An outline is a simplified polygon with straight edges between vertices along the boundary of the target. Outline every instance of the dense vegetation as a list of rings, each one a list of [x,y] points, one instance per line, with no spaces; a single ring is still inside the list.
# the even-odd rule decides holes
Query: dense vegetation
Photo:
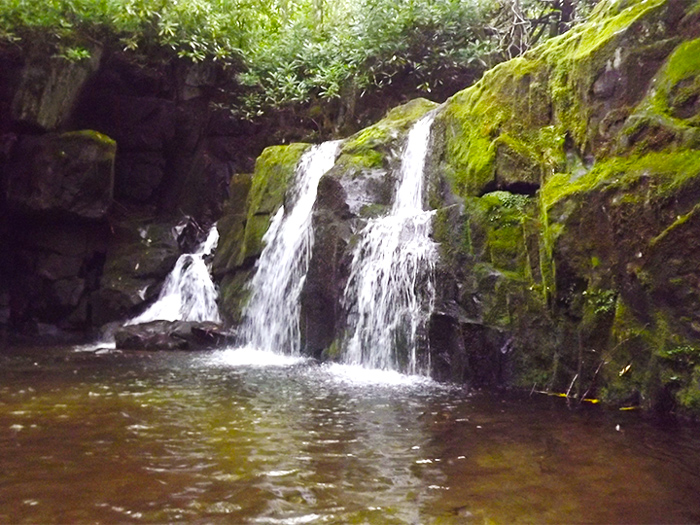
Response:
[[[89,57],[91,41],[112,45],[153,58],[186,57],[195,61],[214,60],[225,62],[244,88],[236,106],[249,116],[286,105],[320,99],[360,96],[366,90],[381,90],[399,78],[414,91],[428,93],[461,78],[462,86],[476,79],[489,66],[523,52],[540,39],[562,32],[586,15],[596,0],[273,0],[265,3],[257,0],[4,0],[0,6],[0,46],[48,45],[70,61]],[[445,92],[434,96],[444,98]]]

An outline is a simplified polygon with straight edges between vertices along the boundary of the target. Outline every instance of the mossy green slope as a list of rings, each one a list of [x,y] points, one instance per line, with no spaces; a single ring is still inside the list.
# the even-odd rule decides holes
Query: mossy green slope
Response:
[[[600,2],[589,22],[487,73],[479,83],[449,99],[438,120],[445,137],[438,169],[465,204],[459,220],[465,226],[456,234],[454,213],[438,213],[435,233],[464,288],[460,301],[477,298],[479,321],[512,337],[511,369],[506,383],[584,396],[597,396],[614,403],[690,412],[699,410],[700,295],[696,280],[700,248],[694,232],[700,201],[700,19],[697,2],[666,0]]]

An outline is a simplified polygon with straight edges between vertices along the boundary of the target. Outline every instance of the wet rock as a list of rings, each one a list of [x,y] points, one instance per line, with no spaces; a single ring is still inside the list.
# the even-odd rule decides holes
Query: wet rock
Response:
[[[252,182],[252,176],[248,174],[239,174],[232,177],[229,188],[229,197],[225,204],[222,217],[216,222],[220,237],[212,265],[213,275],[219,278],[236,271],[242,265],[242,250],[247,222],[248,211],[246,207],[246,203]]]
[[[179,221],[156,223],[143,219],[130,219],[112,225],[113,233],[106,254],[99,289],[92,296],[93,314],[97,325],[134,316],[137,310],[158,294],[160,285],[174,266],[181,253],[178,241],[178,227]]]
[[[114,332],[116,347],[120,349],[139,350],[201,350],[217,348],[232,344],[235,336],[233,333],[223,330],[222,326],[215,323],[207,322],[160,321],[155,321],[148,323],[121,327]]]
[[[252,274],[250,270],[263,249],[262,239],[269,226],[272,215],[283,205],[286,192],[293,178],[298,161],[310,145],[298,143],[285,146],[276,146],[265,149],[257,161],[254,175],[239,175],[232,178],[229,198],[224,207],[224,216],[216,223],[220,234],[219,244],[213,262],[213,273],[221,282],[221,315],[229,321],[239,320],[244,303],[248,296],[245,283]]]
[[[140,151],[136,152],[124,152],[120,154],[116,166],[117,178],[115,188],[117,198],[143,203],[149,202],[163,181],[166,163],[161,153],[149,151]]]
[[[412,122],[436,106],[425,99],[418,99],[393,110],[381,121],[344,142],[334,167],[320,179],[312,220],[314,235],[314,245],[301,297],[302,346],[307,354],[317,357],[334,353],[330,349],[341,340],[347,313],[343,298],[353,256],[353,237],[365,226],[367,218],[385,214],[389,211],[393,198],[399,167],[398,156]]]
[[[90,298],[94,325],[101,325],[109,322],[127,318],[135,314],[137,310],[149,301],[157,297],[159,290],[159,282],[152,278],[137,278],[126,276],[105,275],[101,279],[99,289],[93,292]]]
[[[319,183],[316,206],[312,218],[314,237],[314,246],[301,298],[302,337],[305,350],[309,355],[319,357],[324,350],[330,347],[337,334],[341,320],[343,292],[349,271],[349,254],[347,248],[352,232],[349,221],[352,217],[347,201],[347,196],[340,182],[331,176],[324,176]]]

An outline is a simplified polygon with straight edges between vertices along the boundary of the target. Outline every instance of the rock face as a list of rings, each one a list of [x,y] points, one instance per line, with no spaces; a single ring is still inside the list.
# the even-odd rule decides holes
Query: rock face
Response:
[[[648,408],[697,411],[700,407],[700,341],[696,313],[700,305],[693,276],[697,256],[693,230],[700,180],[697,92],[700,63],[697,58],[700,14],[689,2],[601,2],[591,21],[513,61],[499,65],[474,86],[449,100],[438,118],[441,139],[432,170],[435,206],[459,196],[460,208],[439,210],[434,235],[442,243],[444,270],[443,309],[434,332],[446,330],[451,334],[433,362],[440,377],[468,377],[475,383],[552,390],[579,397],[596,396],[611,403],[640,404]]]
[[[399,163],[401,146],[408,130],[415,121],[437,105],[424,99],[417,99],[389,112],[385,119],[349,138],[344,142],[335,165],[320,181],[312,221],[314,233],[314,245],[302,297],[301,325],[302,329],[302,345],[310,355],[319,356],[333,352],[345,327],[346,315],[343,297],[349,274],[354,237],[366,223],[366,219],[386,212],[391,206]]]
[[[22,137],[18,142],[11,162],[8,167],[6,202],[11,210],[32,215],[43,214],[61,215],[89,219],[99,219],[105,217],[112,203],[114,180],[114,162],[117,144],[107,137],[91,130],[65,133]]]
[[[442,253],[436,272],[436,301],[426,334],[433,376],[479,386],[532,388],[598,398],[616,404],[700,413],[700,244],[697,239],[700,199],[700,11],[691,0],[601,0],[588,22],[487,73],[477,84],[455,95],[438,109],[426,171],[430,207],[436,211],[432,234]],[[284,201],[294,169],[307,144],[269,147],[252,163],[273,135],[211,108],[223,77],[215,64],[145,65],[122,52],[94,49],[90,61],[75,62],[14,54],[0,55],[0,242],[0,323],[17,332],[87,331],[102,323],[128,317],[148,304],[185,244],[193,244],[198,237],[177,227],[186,216],[202,229],[218,219],[222,239],[212,266],[221,287],[222,313],[230,325],[238,322],[250,278],[272,215]],[[391,111],[385,119],[345,140],[335,166],[321,180],[313,217],[315,243],[301,300],[303,348],[310,355],[336,357],[348,315],[342,302],[355,236],[367,219],[387,212],[395,183],[398,155],[408,128],[435,104],[418,100]]]
[[[167,66],[156,62],[148,64],[121,51],[90,46],[90,59],[71,61],[29,44],[26,49],[0,49],[0,243],[0,324],[30,340],[39,325],[52,325],[51,333],[87,336],[102,323],[128,318],[147,306],[179,255],[202,240],[206,230],[219,217],[227,196],[239,203],[238,213],[245,215],[246,185],[229,184],[235,171],[247,172],[268,139],[260,130],[231,116],[229,112],[212,109],[211,103],[220,87],[229,82],[215,63],[194,64],[176,60]],[[194,227],[181,234],[178,226],[189,218]]]
[[[589,22],[487,73],[481,81],[442,104],[433,129],[433,150],[427,162],[431,208],[436,210],[433,235],[442,248],[437,274],[437,299],[428,331],[433,376],[488,387],[513,387],[562,392],[578,398],[597,397],[611,403],[698,413],[700,406],[700,299],[697,280],[698,266],[697,217],[700,200],[700,12],[692,1],[653,0],[599,3]],[[395,159],[405,130],[427,109],[415,102],[347,140],[334,168],[321,180],[314,215],[315,244],[303,294],[304,345],[308,354],[334,357],[344,327],[342,295],[348,272],[348,248],[365,217],[385,212],[390,201]],[[229,285],[243,291],[244,265],[240,258],[227,275]],[[230,241],[239,243],[253,223],[239,214]],[[264,219],[254,238],[260,239],[266,223]]]
[[[34,53],[29,56],[17,76],[18,85],[11,100],[10,111],[12,120],[26,127],[48,131],[63,127],[71,116],[85,83],[98,69],[102,53],[101,47],[92,44],[89,58],[78,61],[70,61],[58,56],[50,56],[44,53]]]

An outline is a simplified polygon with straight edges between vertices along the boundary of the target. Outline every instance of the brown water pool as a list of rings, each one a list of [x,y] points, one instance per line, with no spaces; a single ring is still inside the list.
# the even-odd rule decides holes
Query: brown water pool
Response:
[[[467,395],[463,390],[420,380],[232,350],[208,353],[129,353],[69,348],[7,350],[0,354],[0,523],[63,523],[390,524],[534,523],[700,523],[700,428],[686,425],[648,422],[637,414],[600,409],[569,410],[561,400],[539,397],[517,400],[482,394]]]

